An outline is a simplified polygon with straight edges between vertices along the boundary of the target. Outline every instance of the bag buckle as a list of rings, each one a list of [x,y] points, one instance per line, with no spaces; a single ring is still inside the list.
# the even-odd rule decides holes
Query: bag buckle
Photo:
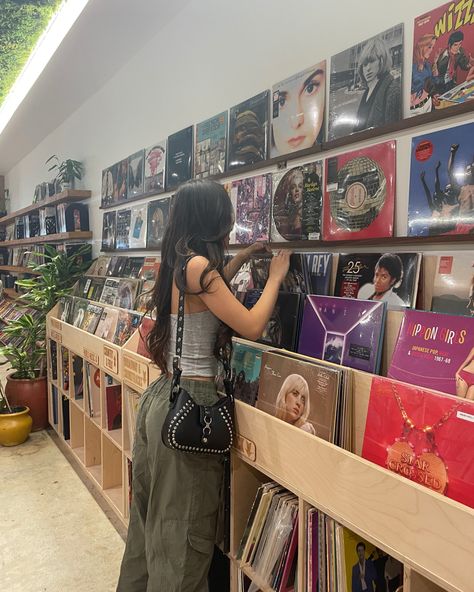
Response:
[[[205,425],[204,426],[202,430],[202,443],[206,444],[208,441],[208,439],[211,434],[211,425],[213,420],[211,415],[206,408],[205,415],[204,413],[203,420]]]

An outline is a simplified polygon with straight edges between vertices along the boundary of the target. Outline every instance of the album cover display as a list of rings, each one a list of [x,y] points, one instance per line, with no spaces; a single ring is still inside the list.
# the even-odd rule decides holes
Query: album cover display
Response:
[[[163,140],[156,143],[145,150],[144,169],[144,190],[146,194],[163,192],[165,188],[165,174],[166,152],[166,140]]]
[[[247,262],[243,264],[237,273],[232,279],[230,283],[231,288],[233,292],[241,301],[244,296],[246,292],[253,289],[252,265],[251,261],[247,261]]]
[[[405,310],[403,319],[387,376],[391,378],[426,388],[462,397],[474,398],[474,318],[411,310]]]
[[[408,227],[410,236],[424,236],[474,233],[474,152],[473,148],[474,122],[412,138],[412,144],[408,216]]]
[[[446,3],[416,18],[414,22],[414,32],[411,80],[410,115],[416,115],[462,103],[474,99],[474,62],[471,58],[474,54],[474,13],[471,3],[459,1]]]
[[[321,144],[324,139],[324,125],[326,82],[326,61],[324,60],[274,85],[272,91],[271,134],[271,150],[270,154],[272,158],[312,147],[317,144]]]
[[[394,205],[395,199],[396,141],[389,141],[326,159],[326,187],[323,212],[323,239],[328,240],[344,240],[391,237],[393,232]]]
[[[401,23],[332,57],[331,62],[329,110],[329,140],[333,140],[362,130],[379,127],[398,120],[402,117],[402,90],[404,25]]]
[[[98,337],[110,342],[113,342],[118,322],[119,310],[115,308],[104,308],[99,321],[95,334]]]
[[[154,256],[150,256],[143,259],[142,265],[140,269],[138,277],[144,280],[155,280],[158,276],[159,271],[161,263],[158,257]]]
[[[166,190],[175,189],[184,182],[191,179],[193,171],[193,126],[190,126],[169,136],[167,141],[166,164]]]
[[[250,405],[254,406],[257,399],[260,373],[264,348],[250,342],[234,340],[231,363],[232,374],[234,381],[234,397]]]
[[[64,232],[89,231],[89,218],[88,205],[80,203],[73,203],[71,204],[61,204],[57,207],[58,213],[58,219],[60,212],[62,220],[60,220],[59,228],[58,232]]]
[[[127,186],[128,164],[128,159],[124,159],[111,167],[111,171],[113,176],[113,203],[116,203],[127,200]]]
[[[85,312],[84,318],[81,327],[84,330],[90,333],[95,333],[96,329],[102,313],[103,307],[90,303],[89,303]]]
[[[229,116],[229,133],[228,166],[229,170],[267,160],[267,147],[269,112],[269,92],[268,90],[232,107]]]
[[[377,374],[379,368],[381,355],[385,317],[385,302],[380,302],[314,295],[308,295],[306,298],[301,326],[298,351],[303,354],[334,363]]]
[[[378,590],[389,592],[396,592],[403,583],[403,564],[355,533],[325,516],[330,525],[330,535],[335,541],[336,557],[332,560],[336,562],[337,578],[341,576],[341,586],[337,588],[342,592],[353,592],[357,590],[363,590],[365,585],[367,591]]]
[[[306,257],[301,253],[292,253],[290,256],[290,263],[287,275],[281,285],[281,291],[295,293],[310,293],[309,280]],[[254,289],[263,290],[268,280],[271,261],[272,257],[270,254],[266,256],[258,256],[251,259],[250,264],[252,279],[252,284]]]
[[[147,234],[147,239],[146,246],[153,248],[160,248],[163,240],[165,230],[169,220],[170,212],[170,197],[153,201],[148,204],[147,225],[148,223]]]
[[[131,217],[129,239],[130,248],[145,248],[146,244],[147,216],[147,205],[144,204],[131,207]]]
[[[196,125],[196,133],[194,159],[194,178],[203,178],[225,172],[226,162],[228,120],[228,112],[225,111]]]
[[[142,195],[144,192],[144,150],[142,149],[133,154],[128,157],[127,176],[127,186],[128,184],[127,195],[128,199]]]
[[[327,441],[334,441],[336,417],[336,410],[341,377],[341,370],[314,364],[272,352],[264,352],[261,367],[258,396],[256,407],[311,434],[315,435]]]
[[[263,174],[256,176],[234,181],[232,182],[231,195],[231,200],[234,206],[236,214],[235,223],[235,237],[231,235],[231,242],[239,244],[251,244],[258,241],[269,241],[270,209],[272,185],[272,174]]]
[[[329,294],[333,257],[332,253],[309,253],[305,255],[307,263],[309,285],[308,294],[327,295]]]
[[[452,254],[447,253],[438,257],[437,261],[432,300],[431,310],[435,312],[474,317],[474,251],[460,251]]]
[[[111,250],[115,249],[116,239],[116,213],[117,212],[113,211],[103,213],[102,245],[102,250]]]
[[[389,308],[415,307],[416,301],[421,255],[417,253],[365,253],[361,254],[339,254],[334,296],[386,302]]]
[[[474,508],[474,464],[471,459],[474,447],[474,431],[472,427],[474,419],[474,401],[444,395],[379,377],[373,377],[362,451],[363,457],[400,475],[469,506]]]
[[[133,278],[138,279],[140,274],[140,271],[145,261],[145,257],[126,257],[126,262],[125,266],[123,270],[123,277]]]
[[[318,240],[321,236],[320,225],[321,221],[323,194],[323,178],[322,174],[323,166],[322,161],[317,161],[296,167],[284,172],[273,173],[273,193],[271,238],[273,242],[304,240]]]
[[[118,310],[118,315],[116,328],[113,340],[114,343],[120,346],[124,345],[126,341],[130,338],[132,334],[138,327],[142,316],[141,314],[122,310]]]
[[[126,209],[117,211],[116,234],[116,249],[130,249],[130,240],[131,218],[131,209]]]
[[[107,168],[102,171],[101,196],[101,206],[104,207],[114,204],[114,180],[116,176],[114,169],[117,165],[112,166]]]
[[[301,310],[305,295],[280,292],[272,314],[259,341],[264,344],[295,351],[298,338]],[[246,294],[244,302],[246,308],[251,309],[256,303],[261,295],[262,290],[249,290]]]
[[[72,312],[71,323],[76,327],[81,328],[84,321],[85,316],[89,303],[86,299],[80,298],[74,298],[73,310]]]

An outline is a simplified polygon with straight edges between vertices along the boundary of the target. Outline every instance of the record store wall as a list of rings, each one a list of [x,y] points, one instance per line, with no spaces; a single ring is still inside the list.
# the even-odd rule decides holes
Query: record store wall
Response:
[[[103,218],[99,213],[102,169],[188,125],[202,121],[263,90],[271,88],[273,84],[324,59],[329,61],[332,55],[402,22],[405,28],[403,101],[405,117],[408,112],[414,18],[441,4],[441,0],[402,0],[398,2],[367,0],[298,0],[291,2],[284,0],[193,0],[107,83],[8,173],[6,179],[11,195],[15,197],[15,209],[31,203],[35,185],[45,178],[44,162],[52,153],[83,160],[87,172],[81,186],[93,190],[91,228],[94,234],[95,255],[99,252]],[[409,177],[410,137],[422,133],[420,129],[395,136],[398,141],[396,234],[406,233],[406,208]],[[432,130],[467,121],[467,116],[458,121],[431,126]],[[393,138],[384,136],[377,141]]]

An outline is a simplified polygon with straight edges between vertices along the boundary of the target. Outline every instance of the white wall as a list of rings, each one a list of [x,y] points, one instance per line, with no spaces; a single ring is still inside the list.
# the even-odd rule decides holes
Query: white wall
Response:
[[[87,170],[82,186],[92,190],[91,211],[91,229],[94,234],[95,255],[99,253],[103,213],[98,210],[100,203],[101,172],[103,168],[190,124],[198,122],[247,98],[291,74],[403,21],[405,25],[405,58],[404,99],[406,112],[409,90],[414,18],[440,4],[441,0],[425,0],[392,2],[376,0],[292,0],[194,0],[98,92],[90,97],[83,105],[8,173],[6,179],[14,210],[31,203],[35,185],[48,177],[43,163],[53,153],[83,161]],[[398,144],[396,234],[406,233],[407,201],[411,133],[397,135]],[[430,127],[436,129],[454,124],[450,123]]]

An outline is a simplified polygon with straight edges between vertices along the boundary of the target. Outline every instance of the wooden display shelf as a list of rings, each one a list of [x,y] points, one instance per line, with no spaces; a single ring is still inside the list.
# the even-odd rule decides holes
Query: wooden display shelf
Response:
[[[302,499],[329,515],[337,521],[375,544],[423,576],[452,592],[465,592],[472,587],[472,578],[466,566],[470,564],[474,542],[474,510],[430,490],[292,426],[244,403],[236,401],[236,430],[241,442],[250,442],[252,453],[249,459],[247,446],[243,446],[237,453],[243,461],[280,483]],[[238,516],[238,520],[246,521],[246,517]]]
[[[20,266],[0,265],[0,270],[7,271],[12,273],[23,274],[40,275],[40,272],[33,271],[31,268]]]
[[[275,242],[269,241],[268,245],[274,248],[303,249],[311,251],[315,249],[320,250],[335,248],[346,248],[351,250],[351,252],[360,247],[378,247],[382,248],[391,247],[412,247],[416,250],[426,246],[439,245],[445,245],[447,239],[454,244],[474,243],[474,234],[458,234],[447,237],[442,235],[421,237],[413,236],[398,236],[382,238],[339,240],[332,241],[316,240],[312,240],[284,242]],[[160,249],[149,247],[122,250],[110,249],[101,249],[101,252],[108,253],[126,253],[130,251],[144,251],[156,252]],[[229,245],[229,250],[238,250],[246,248],[249,245]]]
[[[36,236],[36,237],[0,242],[0,247],[6,247],[6,248],[25,245],[31,245],[35,244],[59,242],[70,240],[88,240],[92,238],[92,231],[76,231],[74,232],[69,232],[46,235],[47,236]]]
[[[6,225],[13,221],[18,217],[33,212],[38,211],[42,208],[48,206],[58,205],[62,203],[80,201],[87,199],[91,197],[91,191],[87,190],[65,190],[65,191],[47,198],[47,199],[35,203],[18,210],[1,218],[0,219],[0,226]]]
[[[122,352],[122,381],[134,390],[141,393],[153,382],[160,377],[161,372],[157,366],[149,359],[136,353],[140,337],[139,332],[136,330],[123,347]]]
[[[251,567],[241,562],[237,562],[238,568],[241,571],[251,580],[258,586],[260,592],[275,592],[275,590],[263,582],[262,578],[259,577]]]
[[[9,298],[14,300],[18,299],[21,295],[20,293],[16,292],[17,291],[13,288],[3,288],[3,293]]]
[[[237,176],[241,177],[250,173],[256,173],[272,166],[283,168],[289,163],[302,158],[314,156],[318,157],[332,150],[351,146],[355,144],[369,140],[381,140],[385,136],[415,128],[419,128],[424,125],[452,119],[458,116],[469,113],[474,112],[474,101],[467,101],[466,103],[412,117],[405,118],[382,126],[361,131],[299,151],[289,154],[268,159],[264,161],[230,170],[208,177],[211,180],[220,180]],[[101,206],[100,209],[108,209],[126,206],[128,203],[145,199],[152,196],[157,198],[171,196],[177,188],[158,193],[149,193],[130,198],[117,203]]]

